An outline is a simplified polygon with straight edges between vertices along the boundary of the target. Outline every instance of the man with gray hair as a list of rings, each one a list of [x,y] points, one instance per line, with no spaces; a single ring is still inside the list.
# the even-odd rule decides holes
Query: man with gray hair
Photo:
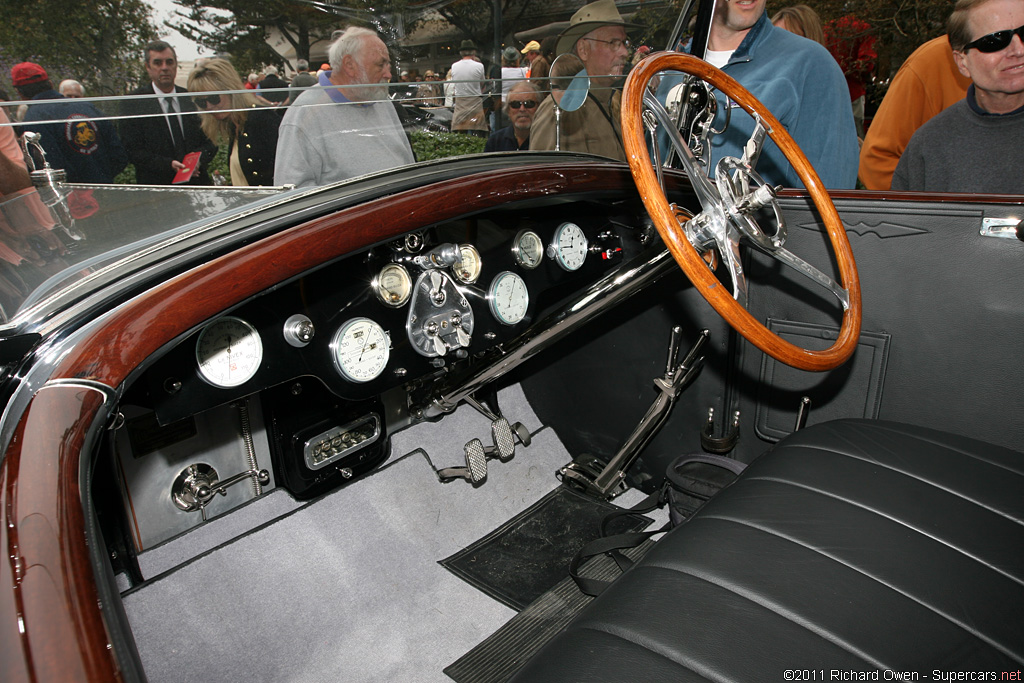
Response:
[[[84,89],[81,83],[76,80],[66,79],[61,81],[58,87],[58,92],[63,96],[67,98],[84,98]]]
[[[519,81],[508,90],[503,108],[506,117],[511,121],[510,125],[491,134],[485,144],[484,152],[513,151],[530,150],[530,133],[533,120],[542,97],[537,86],[528,81]]]
[[[280,125],[274,179],[277,185],[292,184],[301,187],[314,187],[412,163],[416,160],[393,104],[388,98],[388,84],[391,74],[388,48],[375,32],[362,28],[352,27],[345,30],[330,46],[327,58],[332,69],[321,74],[318,87],[306,89],[289,108]]]
[[[891,189],[913,191],[1024,194],[1024,174],[1020,173],[1019,157],[1024,148],[1024,0],[958,0],[948,22],[948,35],[957,69],[972,81],[966,97],[933,117],[914,133],[900,159],[892,179]]]

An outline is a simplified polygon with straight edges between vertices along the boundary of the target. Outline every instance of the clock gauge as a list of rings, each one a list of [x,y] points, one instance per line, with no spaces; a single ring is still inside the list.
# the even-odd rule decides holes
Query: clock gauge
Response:
[[[260,367],[263,357],[263,348],[260,336],[253,326],[240,318],[229,316],[224,316],[210,323],[199,335],[196,345],[196,359],[200,376],[211,385],[223,388],[239,386],[253,377]]]
[[[588,249],[588,241],[581,228],[573,223],[567,222],[562,224],[556,229],[553,242],[549,248],[549,255],[564,269],[568,271],[576,271],[584,264]]]

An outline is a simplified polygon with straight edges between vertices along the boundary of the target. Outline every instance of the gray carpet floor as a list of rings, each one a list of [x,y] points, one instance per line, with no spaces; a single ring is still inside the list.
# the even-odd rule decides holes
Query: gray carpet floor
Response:
[[[124,602],[146,673],[151,682],[194,680],[258,682],[381,681],[449,681],[442,670],[507,622],[516,613],[447,572],[437,561],[465,547],[525,509],[558,485],[554,472],[571,458],[550,428],[538,430],[529,448],[520,447],[510,462],[491,461],[487,480],[475,488],[462,480],[441,484],[435,469],[462,464],[462,445],[475,436],[489,443],[489,421],[465,406],[438,423],[417,425],[394,436],[392,461],[380,471],[299,509],[273,497],[288,495],[283,490],[266,497],[269,508],[286,514],[237,536],[239,522],[228,515],[202,532],[230,539],[210,551],[210,537],[191,544],[201,554],[188,560],[187,546],[180,546],[149,566],[163,571],[155,580],[125,595]],[[535,431],[540,426],[517,386],[500,396],[505,415]],[[243,509],[250,520],[262,499]],[[627,493],[620,504],[632,504]]]
[[[489,437],[489,422],[470,409],[462,408],[439,423],[419,425],[395,436],[394,453],[407,452],[379,472],[166,572],[123,599],[147,675],[152,682],[192,680],[233,681],[446,681],[441,670],[506,622],[515,613],[447,572],[436,561],[464,547],[533,503],[555,486],[554,470],[570,459],[551,430],[543,430],[508,463],[492,462],[486,482],[476,488],[463,481],[440,484],[434,469],[459,464],[463,443],[474,436]],[[536,429],[536,419],[506,407],[506,415]]]

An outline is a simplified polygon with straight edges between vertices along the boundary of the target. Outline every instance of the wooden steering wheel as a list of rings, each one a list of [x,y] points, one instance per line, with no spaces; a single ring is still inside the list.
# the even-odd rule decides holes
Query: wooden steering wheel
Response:
[[[624,146],[635,182],[651,218],[667,247],[696,288],[723,318],[752,344],[779,361],[799,369],[815,371],[834,369],[849,358],[858,343],[861,321],[861,301],[859,281],[852,250],[837,211],[815,170],[787,131],[767,109],[734,79],[700,59],[680,53],[662,53],[649,56],[634,68],[626,82],[621,106]],[[741,238],[832,291],[844,307],[840,331],[832,347],[819,351],[799,347],[779,337],[746,310],[746,283],[738,248]],[[718,162],[714,181],[707,174],[670,119],[663,105],[649,91],[647,85],[653,75],[670,69],[694,76],[727,95],[755,119],[755,129],[744,149],[743,158],[726,157]],[[787,230],[773,189],[753,170],[766,134],[778,145],[806,187],[824,223],[836,258],[841,284],[783,248]],[[655,124],[664,129],[689,176],[704,210],[695,217],[669,204],[649,155],[644,129],[653,130]],[[716,247],[732,277],[733,293],[719,281],[700,254]],[[752,216],[755,209],[772,208],[778,227],[772,234],[763,231]]]

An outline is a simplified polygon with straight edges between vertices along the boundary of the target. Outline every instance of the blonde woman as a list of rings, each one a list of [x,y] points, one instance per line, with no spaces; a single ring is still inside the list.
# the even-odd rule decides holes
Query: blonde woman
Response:
[[[216,58],[205,61],[188,76],[188,89],[199,111],[202,131],[214,144],[229,143],[229,167],[232,185],[239,186],[272,185],[279,126],[283,108],[259,106],[254,95],[246,91],[238,73],[227,60]],[[204,92],[233,91],[228,94],[203,95]]]

